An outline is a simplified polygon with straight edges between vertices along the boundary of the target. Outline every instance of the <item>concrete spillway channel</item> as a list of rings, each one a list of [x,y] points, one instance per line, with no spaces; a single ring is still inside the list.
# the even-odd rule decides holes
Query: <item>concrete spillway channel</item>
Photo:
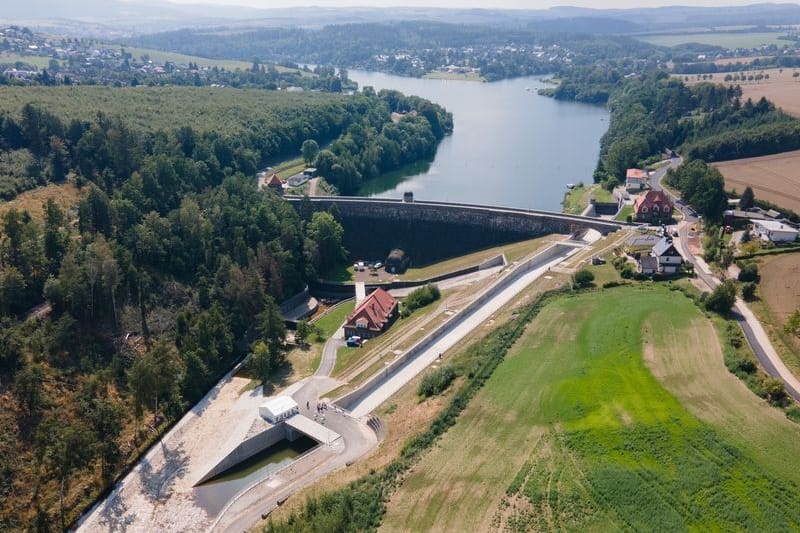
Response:
[[[522,290],[549,270],[581,249],[582,244],[567,242],[560,242],[549,247],[518,265],[508,274],[483,291],[476,299],[465,308],[455,314],[441,327],[423,339],[410,349],[371,377],[359,388],[337,399],[335,403],[350,412],[354,417],[361,417],[370,413],[433,362],[437,360],[440,354],[448,350],[514,298]]]

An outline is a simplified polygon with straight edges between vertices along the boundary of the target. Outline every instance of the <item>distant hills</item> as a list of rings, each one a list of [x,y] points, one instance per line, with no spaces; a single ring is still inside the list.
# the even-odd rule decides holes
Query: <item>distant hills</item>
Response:
[[[402,7],[387,9],[363,7],[339,8],[304,7],[273,9],[261,9],[233,6],[176,4],[161,0],[137,1],[111,0],[27,0],[23,2],[7,2],[0,13],[0,22],[20,23],[32,27],[61,33],[104,36],[111,35],[132,36],[181,28],[219,26],[250,28],[259,27],[319,27],[331,24],[412,20],[519,27],[565,32],[630,34],[681,29],[696,30],[733,26],[786,25],[800,23],[800,4],[770,3],[730,7],[672,7],[625,9],[597,9],[570,7],[558,7],[542,10],[463,9]]]

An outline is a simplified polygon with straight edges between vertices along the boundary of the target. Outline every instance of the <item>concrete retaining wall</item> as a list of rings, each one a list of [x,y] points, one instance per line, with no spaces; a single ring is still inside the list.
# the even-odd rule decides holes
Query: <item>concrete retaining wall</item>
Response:
[[[242,442],[227,455],[215,466],[207,473],[203,476],[197,484],[202,483],[224,472],[230,468],[253,456],[269,447],[274,445],[284,439],[295,440],[288,437],[293,436],[288,434],[286,425],[283,421]]]
[[[400,369],[425,351],[453,329],[462,321],[482,306],[490,299],[509,286],[526,273],[546,263],[556,257],[574,248],[565,244],[556,243],[537,254],[526,262],[521,264],[510,274],[489,287],[470,304],[435,331],[424,338],[395,360],[371,377],[357,389],[346,394],[335,400],[336,405],[348,410],[374,391],[387,379]]]
[[[285,314],[291,311],[309,300],[310,296],[308,285],[304,290],[299,293],[280,303],[279,307],[281,312]]]

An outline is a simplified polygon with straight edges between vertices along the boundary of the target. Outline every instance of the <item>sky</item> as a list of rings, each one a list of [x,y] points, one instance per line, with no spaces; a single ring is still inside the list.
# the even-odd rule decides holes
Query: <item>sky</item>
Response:
[[[275,8],[309,6],[338,7],[363,6],[375,7],[406,6],[464,8],[544,9],[555,6],[565,5],[600,9],[606,8],[656,7],[673,5],[696,6],[716,6],[747,5],[757,3],[763,0],[600,0],[441,0],[169,0],[175,3],[190,4],[199,4],[236,5],[263,8]],[[779,3],[788,1],[786,0],[773,0]]]

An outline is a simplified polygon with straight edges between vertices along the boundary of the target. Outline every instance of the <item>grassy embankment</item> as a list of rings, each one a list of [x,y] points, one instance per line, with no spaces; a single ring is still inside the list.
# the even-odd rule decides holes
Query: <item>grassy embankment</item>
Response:
[[[598,184],[594,184],[588,186],[580,185],[566,192],[562,204],[564,213],[569,214],[581,214],[589,204],[592,194],[597,202],[614,202],[613,197],[611,193]]]
[[[549,236],[497,246],[481,250],[453,258],[443,260],[429,265],[409,268],[404,274],[396,275],[381,271],[377,277],[370,276],[369,282],[388,282],[395,279],[404,280],[423,280],[478,265],[487,260],[500,254],[504,254],[508,263],[516,261],[551,243],[554,237]],[[344,283],[353,281],[355,274],[352,264],[343,264],[326,279]]]
[[[543,237],[494,247],[461,256],[418,268],[410,268],[397,278],[404,280],[415,280],[426,279],[473,266],[477,265],[500,254],[504,254],[508,262],[514,262],[553,242],[551,237]]]
[[[628,217],[633,215],[633,205],[625,205],[620,211],[617,215],[615,219],[623,222],[627,221]]]
[[[318,329],[318,334],[312,334],[307,340],[308,344],[301,347],[296,347],[287,354],[287,359],[292,369],[292,375],[298,379],[314,373],[317,369],[320,363],[324,344],[344,322],[346,318],[354,309],[354,299],[342,303],[311,323]],[[254,381],[253,386],[257,386],[258,382]]]
[[[391,500],[384,522],[385,530],[485,530],[491,528],[593,530],[676,530],[791,529],[800,526],[800,503],[794,498],[800,478],[791,461],[800,451],[800,428],[756,397],[724,367],[714,327],[689,300],[662,287],[635,286],[562,298],[545,307],[458,420],[432,451],[420,461]]]

